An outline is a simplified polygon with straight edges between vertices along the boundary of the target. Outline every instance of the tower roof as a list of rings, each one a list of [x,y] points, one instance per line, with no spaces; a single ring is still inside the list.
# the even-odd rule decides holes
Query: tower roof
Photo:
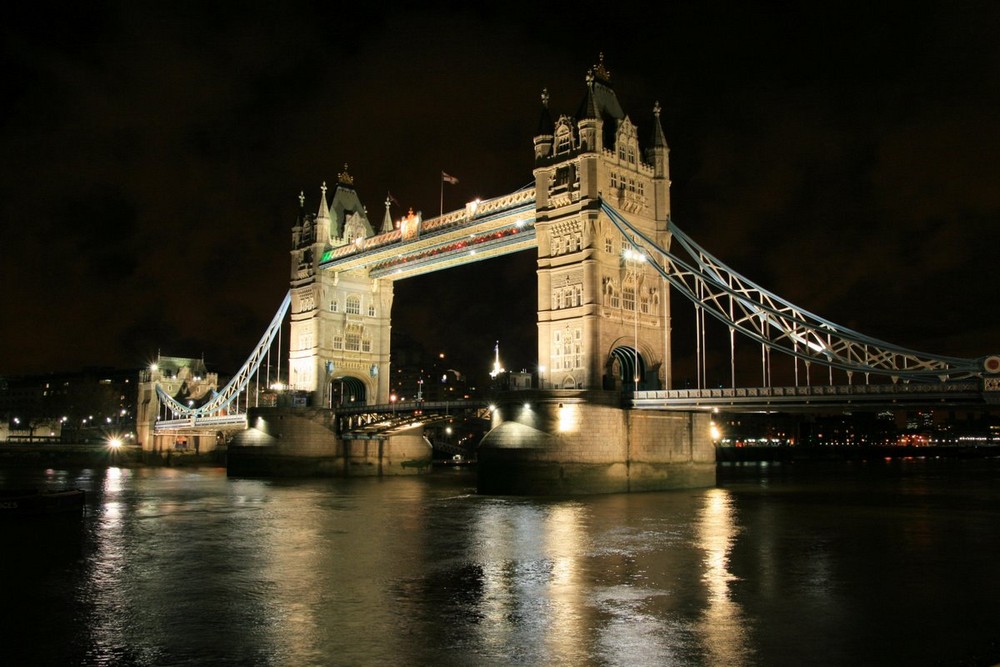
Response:
[[[577,119],[599,119],[605,121],[613,120],[617,121],[625,118],[625,114],[611,85],[611,75],[604,65],[602,52],[599,57],[599,63],[588,71],[586,76],[587,92],[577,112]]]
[[[353,178],[348,172],[346,163],[343,172],[339,173],[337,185],[330,203],[331,221],[330,233],[333,238],[340,238],[343,234],[345,221],[349,215],[355,214],[359,215],[366,229],[366,236],[372,236],[373,232],[365,208],[362,204],[353,186]]]

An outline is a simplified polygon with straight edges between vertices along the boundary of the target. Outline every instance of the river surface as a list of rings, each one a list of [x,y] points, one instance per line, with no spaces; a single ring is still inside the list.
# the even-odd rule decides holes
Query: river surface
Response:
[[[755,665],[991,665],[1000,659],[1000,461],[916,461],[723,468],[716,488],[552,499],[479,496],[475,492],[475,472],[450,469],[412,478],[275,481],[227,478],[224,469],[164,469],[0,470],[0,486],[78,486],[88,491],[88,511],[82,521],[0,525],[0,665],[704,665],[732,667]]]

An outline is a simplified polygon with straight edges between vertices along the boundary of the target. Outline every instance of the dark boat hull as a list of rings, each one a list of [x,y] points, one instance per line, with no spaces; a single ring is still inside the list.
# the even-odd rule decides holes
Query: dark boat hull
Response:
[[[0,491],[0,518],[11,518],[55,515],[62,516],[80,515],[83,511],[85,498],[85,491],[78,489],[68,489],[68,490],[48,492],[20,491]]]

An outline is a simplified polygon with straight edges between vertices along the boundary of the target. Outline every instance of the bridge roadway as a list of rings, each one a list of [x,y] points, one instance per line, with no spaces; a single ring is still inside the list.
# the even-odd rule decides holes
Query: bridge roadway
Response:
[[[690,410],[723,409],[731,411],[759,411],[766,408],[775,411],[807,411],[825,408],[862,408],[873,409],[946,406],[971,407],[1000,404],[1000,392],[987,391],[978,380],[966,382],[835,385],[694,389],[645,391],[630,393],[625,399],[627,407],[646,410]]]
[[[459,418],[463,419],[474,418],[489,422],[491,418],[491,408],[485,400],[460,400],[456,401],[426,401],[337,408],[336,413],[337,432],[341,437],[349,439],[383,439],[399,431],[421,425],[426,426]]]

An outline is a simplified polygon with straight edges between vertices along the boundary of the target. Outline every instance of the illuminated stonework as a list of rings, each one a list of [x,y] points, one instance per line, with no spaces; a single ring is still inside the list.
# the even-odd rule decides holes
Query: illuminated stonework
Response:
[[[390,316],[393,296],[392,281],[370,277],[366,269],[323,271],[319,267],[324,258],[340,247],[358,248],[375,235],[364,208],[353,188],[353,180],[344,167],[332,198],[328,203],[326,185],[321,188],[320,203],[316,214],[305,214],[304,198],[300,198],[300,215],[292,234],[289,383],[291,389],[313,393],[315,404],[329,407],[343,403],[371,403],[388,394],[390,331]]]
[[[563,115],[551,122],[545,93],[541,131],[535,138],[536,229],[538,246],[538,357],[542,387],[567,389],[660,388],[669,384],[669,291],[662,278],[633,252],[631,243],[598,210],[602,198],[627,216],[629,220],[663,248],[669,248],[669,181],[668,150],[659,121],[659,107],[654,108],[652,140],[644,154],[640,149],[638,128],[623,111],[610,84],[610,76],[601,62],[587,77],[587,90],[578,119]]]

